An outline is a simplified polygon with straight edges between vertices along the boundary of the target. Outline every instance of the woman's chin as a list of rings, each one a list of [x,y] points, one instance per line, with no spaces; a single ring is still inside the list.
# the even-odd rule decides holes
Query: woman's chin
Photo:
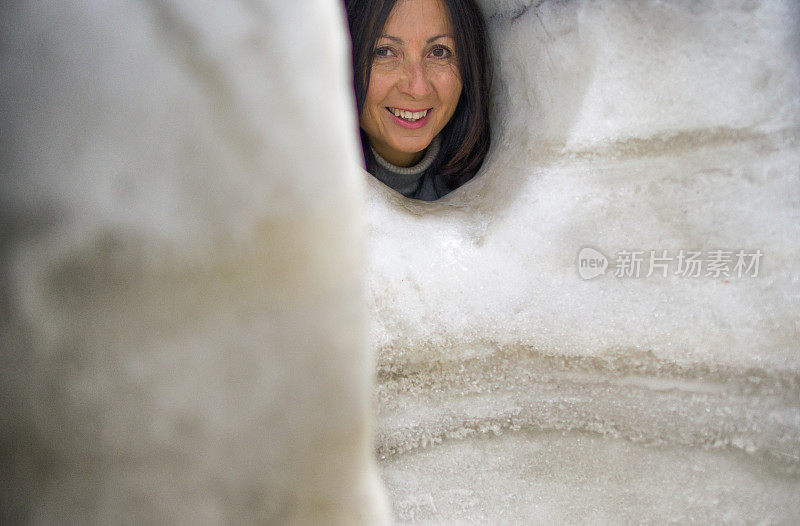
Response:
[[[395,151],[401,154],[410,155],[418,154],[422,152],[430,145],[432,138],[415,138],[411,140],[398,141],[394,147]]]

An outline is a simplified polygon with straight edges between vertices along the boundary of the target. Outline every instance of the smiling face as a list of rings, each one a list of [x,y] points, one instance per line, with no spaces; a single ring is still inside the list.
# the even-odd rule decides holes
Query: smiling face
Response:
[[[462,90],[462,84],[451,24],[442,0],[398,0],[390,14],[382,34],[376,42],[368,89],[361,115],[361,126],[367,135],[371,145],[384,159],[398,166],[411,166],[421,159],[425,149],[449,121],[456,109]]]

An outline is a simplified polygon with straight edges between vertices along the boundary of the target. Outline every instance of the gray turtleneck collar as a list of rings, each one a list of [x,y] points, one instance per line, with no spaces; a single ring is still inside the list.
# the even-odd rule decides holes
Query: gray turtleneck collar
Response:
[[[410,197],[418,190],[421,181],[426,172],[431,166],[439,151],[441,142],[438,134],[433,140],[426,150],[424,155],[420,162],[413,166],[409,167],[399,167],[392,164],[387,161],[376,152],[374,148],[370,145],[371,150],[377,163],[376,171],[373,175],[382,182],[405,196]]]

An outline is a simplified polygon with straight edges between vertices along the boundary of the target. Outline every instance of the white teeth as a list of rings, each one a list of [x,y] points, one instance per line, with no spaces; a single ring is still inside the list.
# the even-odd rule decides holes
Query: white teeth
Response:
[[[428,110],[424,110],[419,112],[411,112],[394,108],[390,108],[394,115],[405,120],[413,122],[419,120],[427,115]]]

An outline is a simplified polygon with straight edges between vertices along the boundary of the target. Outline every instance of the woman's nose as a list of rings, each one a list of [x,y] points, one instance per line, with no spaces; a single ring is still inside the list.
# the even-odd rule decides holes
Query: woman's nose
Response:
[[[423,98],[429,93],[430,87],[427,76],[422,63],[418,61],[408,61],[403,66],[400,81],[398,86],[401,93],[405,94],[415,99],[419,99]]]

